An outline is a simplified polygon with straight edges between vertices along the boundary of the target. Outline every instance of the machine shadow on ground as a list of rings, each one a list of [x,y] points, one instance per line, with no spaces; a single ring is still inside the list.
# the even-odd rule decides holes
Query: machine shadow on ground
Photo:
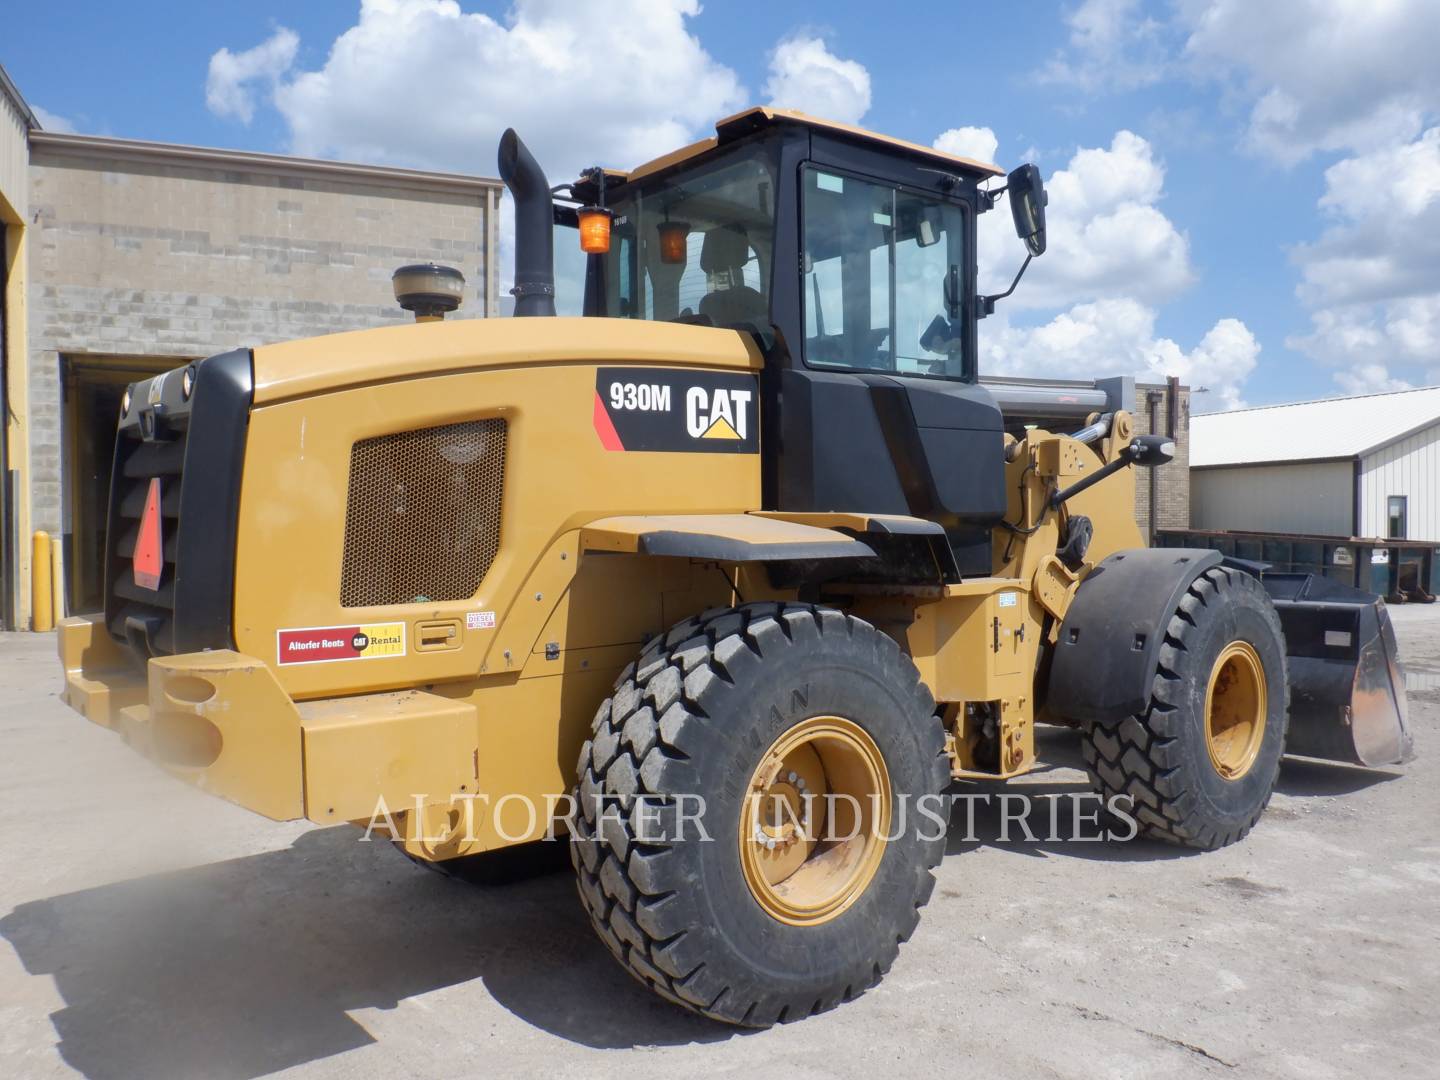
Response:
[[[1200,852],[1146,839],[1105,839],[1107,833],[1118,838],[1129,834],[1129,825],[1101,814],[1096,821],[1099,804],[1087,779],[1071,778],[1075,772],[1085,773],[1079,737],[1073,729],[1043,724],[1036,733],[1036,750],[1040,763],[1018,782],[970,781],[954,784],[948,793],[954,800],[946,851],[948,857],[985,846],[1034,857],[1062,856],[1108,862],[1141,862],[1193,857]],[[1346,795],[1400,778],[1398,773],[1308,759],[1285,757],[1274,791],[1292,797],[1321,797]],[[1018,795],[1024,795],[1029,803],[1016,801]]]
[[[528,1023],[567,1040],[602,1049],[731,1039],[737,1030],[685,1013],[638,985],[605,951],[587,921],[567,872],[501,888],[470,886],[426,873],[380,843],[358,843],[359,831],[343,827],[306,832],[288,849],[217,863],[162,877],[122,882],[23,904],[0,920],[0,930],[30,974],[51,976],[65,1005],[51,1016],[64,1061],[90,1078],[256,1077],[361,1047],[376,1040],[352,1012],[394,1008],[403,999],[479,979],[498,1003]]]
[[[1130,831],[1124,822],[1108,819],[1085,776],[1078,735],[1070,728],[1041,725],[1036,734],[1037,765],[1018,781],[964,781],[953,784],[948,794],[954,800],[946,849],[947,857],[984,847],[1040,858],[1059,856],[1111,862],[1151,861],[1182,857],[1190,853],[1172,846],[1140,839],[1106,839],[1107,833],[1123,837]]]
[[[90,1078],[257,1077],[376,1042],[356,1011],[394,1008],[406,998],[480,979],[490,997],[519,1018],[562,1039],[599,1049],[715,1041],[744,1036],[737,1030],[684,1013],[637,985],[606,953],[588,924],[567,871],[504,888],[469,887],[422,871],[380,843],[358,843],[358,831],[344,827],[306,832],[289,848],[156,877],[125,881],[24,904],[0,919],[0,931],[32,975],[51,977],[65,1005],[51,1016],[64,1061]],[[1053,833],[1049,798],[1084,794],[1089,786],[1065,769],[1079,765],[1078,743],[1071,731],[1042,730],[1041,755],[1048,763],[1020,785],[957,785],[955,793],[1030,794],[1030,843],[1013,818],[1006,827],[998,798],[975,805],[973,827],[960,808],[951,823],[949,854],[989,845],[1033,856],[1138,861],[1186,857],[1190,852],[1147,841],[1078,843],[1065,806]],[[1394,778],[1390,774],[1305,762],[1286,762],[1279,790],[1298,795],[1337,794]],[[1084,824],[1087,837],[1104,825]]]

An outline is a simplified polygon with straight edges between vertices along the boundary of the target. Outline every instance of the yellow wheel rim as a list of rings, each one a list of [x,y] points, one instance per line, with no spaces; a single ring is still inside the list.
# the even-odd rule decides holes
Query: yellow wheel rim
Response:
[[[741,811],[738,840],[744,878],[753,897],[770,916],[790,925],[815,925],[836,917],[866,891],[877,871],[885,850],[891,822],[891,784],[882,754],[869,734],[849,720],[832,716],[809,718],[787,731],[769,748],[750,779]]]
[[[1206,740],[1211,762],[1218,774],[1226,780],[1236,780],[1246,775],[1256,760],[1264,737],[1267,713],[1267,691],[1263,665],[1256,650],[1248,642],[1234,641],[1221,652],[1212,669],[1206,693]]]

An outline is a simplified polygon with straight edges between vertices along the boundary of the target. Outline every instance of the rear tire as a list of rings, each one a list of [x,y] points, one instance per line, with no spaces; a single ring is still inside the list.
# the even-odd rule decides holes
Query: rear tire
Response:
[[[915,819],[915,797],[941,793],[950,779],[943,732],[915,666],[892,640],[864,621],[812,605],[767,603],[719,610],[681,622],[621,673],[612,696],[602,704],[580,756],[572,855],[582,900],[602,941],[635,978],[668,999],[719,1021],[757,1027],[803,1018],[851,999],[878,982],[918,923],[918,910],[929,898],[945,842],[944,809],[937,806],[939,824]],[[838,846],[809,845],[799,832],[776,831],[778,846],[758,838],[773,825],[754,816],[758,798],[779,789],[802,792],[812,793],[875,780],[889,825],[877,847],[854,847],[837,863]],[[661,837],[640,822],[638,807],[689,794],[703,797],[706,842],[693,827]],[[608,797],[617,809],[597,814],[596,796]],[[903,798],[904,825],[894,815]],[[755,869],[764,863],[777,883]]]
[[[1284,637],[1275,608],[1257,578],[1237,570],[1216,566],[1202,573],[1188,589],[1168,623],[1146,710],[1115,724],[1090,724],[1083,731],[1082,752],[1094,786],[1108,804],[1113,799],[1135,819],[1141,836],[1208,851],[1234,843],[1249,833],[1269,802],[1283,751],[1289,712]]]

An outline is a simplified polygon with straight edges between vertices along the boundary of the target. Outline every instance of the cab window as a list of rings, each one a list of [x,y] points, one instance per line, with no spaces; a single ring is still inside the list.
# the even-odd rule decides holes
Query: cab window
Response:
[[[964,378],[968,369],[963,335],[964,208],[956,203],[814,167],[804,169],[804,228],[805,360],[810,366],[913,375]]]
[[[769,327],[770,266],[774,243],[775,148],[770,141],[759,141],[700,166],[628,186],[610,203],[614,216],[611,251],[598,268],[606,281],[603,314],[613,317],[689,322],[720,327]]]

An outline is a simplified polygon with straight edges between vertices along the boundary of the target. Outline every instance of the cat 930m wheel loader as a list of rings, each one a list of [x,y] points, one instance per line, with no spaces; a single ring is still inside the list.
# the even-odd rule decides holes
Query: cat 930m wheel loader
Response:
[[[1239,841],[1262,814],[1286,750],[1368,765],[1402,762],[1411,750],[1394,638],[1382,603],[1321,579],[1278,577],[1203,550],[1146,549],[1134,523],[1132,471],[1169,461],[1171,443],[1136,433],[1123,393],[1052,395],[1063,422],[1036,426],[977,381],[976,325],[999,300],[976,293],[976,222],[1004,193],[1030,257],[1045,251],[1045,191],[1034,165],[1013,172],[800,114],[756,108],[719,122],[714,136],[625,173],[595,168],[556,192],[513,131],[500,142],[499,168],[516,201],[515,318],[421,322],[220,354],[130,388],[116,438],[104,612],[66,621],[59,637],[70,706],[122,735],[175,775],[271,818],[370,825],[386,814],[405,853],[442,870],[480,878],[548,833],[565,842],[597,934],[631,974],[670,1000],[726,1022],[761,1026],[825,1010],[876,983],[915,928],[945,844],[941,797],[953,779],[1014,777],[1034,768],[1037,722],[1076,726],[1098,792],[1127,804],[1142,836],[1205,849]],[[555,229],[588,253],[581,318],[555,318]]]

